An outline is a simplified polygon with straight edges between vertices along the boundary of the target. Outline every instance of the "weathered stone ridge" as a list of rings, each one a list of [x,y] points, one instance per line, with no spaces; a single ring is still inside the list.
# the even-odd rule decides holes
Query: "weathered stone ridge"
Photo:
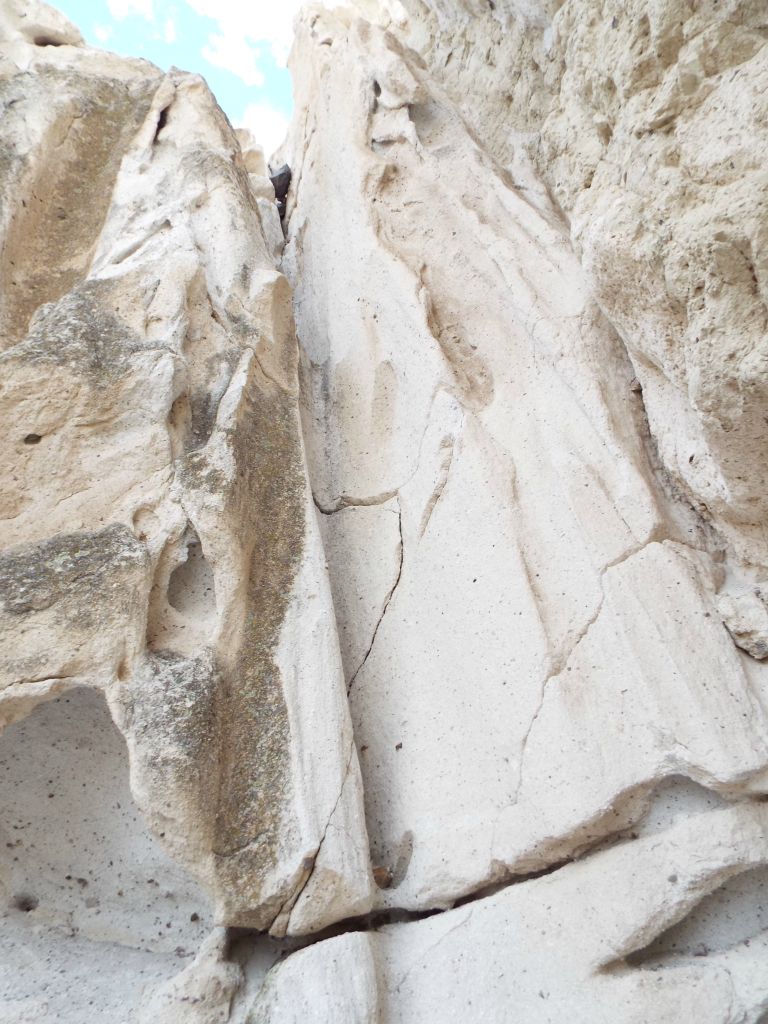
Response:
[[[0,473],[0,1021],[74,1024],[421,1024],[474,1021],[762,1024],[768,1019],[768,549],[766,530],[766,280],[768,18],[759,0],[360,0],[334,11],[308,6],[295,21],[293,126],[274,163],[277,197],[258,140],[232,128],[201,77],[90,49],[66,19],[40,1],[0,0]]]
[[[81,236],[43,234],[24,222],[28,205],[21,180],[5,182],[18,212],[4,223],[3,268],[9,279],[3,342],[3,416],[10,430],[3,465],[8,483],[4,511],[2,716],[11,723],[30,713],[35,705],[82,686],[102,691],[127,744],[133,797],[162,846],[205,888],[215,922],[296,935],[369,910],[371,887],[361,797],[330,597],[307,479],[297,406],[296,351],[288,289],[274,262],[275,208],[258,200],[266,186],[201,79],[177,72],[164,76],[145,63],[90,52],[68,39],[60,45],[34,43],[9,31],[4,80],[9,92],[2,124],[8,148],[24,165],[48,217],[55,217],[62,190]],[[57,145],[57,159],[17,143],[36,129],[35,102],[40,105]],[[62,75],[76,105],[81,131],[66,133]],[[59,928],[55,913],[39,898],[32,917]],[[96,131],[105,112],[97,149],[84,127],[90,116]],[[45,259],[23,242],[28,232],[49,251]],[[24,13],[10,4],[3,17],[24,27]],[[82,216],[76,204],[93,190],[98,198]],[[344,845],[326,836],[332,822],[344,831]],[[77,931],[87,943],[100,937],[85,924]],[[46,194],[35,177],[57,177]],[[65,173],[78,175],[77,195]],[[23,926],[11,912],[9,929]]]

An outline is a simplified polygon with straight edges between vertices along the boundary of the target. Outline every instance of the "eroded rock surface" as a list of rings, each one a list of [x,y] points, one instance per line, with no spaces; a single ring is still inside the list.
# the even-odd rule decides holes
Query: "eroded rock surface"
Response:
[[[0,891],[0,1020],[207,1023],[656,1020],[759,1024],[768,1008],[768,772],[765,297],[767,20],[760,4],[616,1],[372,3],[299,15],[292,63],[297,107],[289,138],[271,168],[248,132],[234,132],[201,78],[85,48],[77,30],[45,4],[0,0],[0,409],[3,421],[0,578]]]
[[[288,287],[277,269],[240,145],[201,79],[69,46],[14,41],[8,49],[3,133],[18,167],[4,203],[3,421],[6,426],[1,715],[12,723],[40,703],[80,685],[102,690],[127,744],[133,797],[166,850],[205,888],[215,922],[291,934],[313,931],[370,908],[371,883],[358,774],[324,558],[307,481],[297,407],[296,352]],[[54,222],[73,175],[94,199],[86,216],[67,206],[84,238],[42,236],[30,224],[26,188]],[[97,156],[100,178],[88,172],[94,144],[84,125],[90,110],[109,160]],[[68,134],[60,77],[66,78],[81,130]],[[50,160],[34,135],[62,133]],[[97,121],[119,103],[113,136]],[[29,236],[47,247],[45,261],[23,241]],[[66,271],[49,274],[59,256]]]

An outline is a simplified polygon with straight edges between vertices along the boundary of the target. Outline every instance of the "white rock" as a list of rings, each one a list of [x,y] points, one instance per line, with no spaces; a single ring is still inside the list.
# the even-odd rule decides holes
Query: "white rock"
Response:
[[[568,0],[563,4],[533,3],[524,13],[516,3],[494,3],[494,11],[475,8],[470,19],[461,4],[412,4],[405,0],[412,18],[404,31],[490,151],[519,176],[530,157],[538,174],[567,216],[594,295],[624,341],[642,389],[649,422],[664,467],[700,513],[715,526],[740,562],[766,566],[765,529],[765,337],[766,271],[763,255],[768,186],[763,159],[766,143],[765,102],[768,60],[761,5],[723,4],[705,8],[674,0],[649,4],[614,0],[597,8],[587,0]]]
[[[297,404],[296,348],[287,283],[275,267],[274,230],[263,231],[257,202],[237,140],[202,79],[79,49],[66,48],[48,64],[36,55],[34,87],[24,92],[19,70],[8,86],[25,97],[2,125],[18,163],[5,183],[13,200],[4,227],[4,274],[21,296],[4,287],[3,414],[14,430],[4,463],[11,484],[3,535],[0,712],[6,722],[21,718],[41,700],[79,685],[101,688],[127,741],[134,798],[167,849],[210,893],[217,921],[296,934],[369,910],[372,885],[360,785],[328,580],[306,475]],[[24,188],[30,188],[55,226],[35,236]],[[101,98],[76,129],[66,135],[79,106]],[[75,227],[55,229],[58,197]],[[37,244],[49,246],[49,271],[43,280]],[[56,136],[66,137],[55,163],[48,153]],[[87,210],[84,196],[95,191],[106,201]]]
[[[618,1021],[757,1021],[768,1004],[768,977],[761,967],[767,944],[764,934],[704,959],[675,958],[661,962],[657,970],[629,966],[624,958],[646,946],[654,937],[692,911],[700,901],[730,877],[766,861],[766,817],[764,808],[738,808],[697,816],[666,834],[628,843],[569,866],[548,877],[509,887],[496,895],[422,922],[385,928],[378,941],[386,991],[383,1001],[387,1021],[414,1022],[477,1020],[503,1022],[511,1010],[532,1024],[553,1020],[590,1021],[603,1018]]]
[[[249,1017],[252,1024],[322,1024],[330,1020],[340,1024],[361,1024],[380,1020],[377,972],[371,935],[353,932],[318,944],[292,955],[268,974]]]
[[[718,611],[737,645],[755,658],[761,660],[768,657],[768,610],[759,587],[732,593],[724,592],[719,595],[717,603]]]
[[[768,942],[764,931],[756,935],[706,920],[709,893],[726,895],[732,878],[754,897],[764,889],[749,887],[750,869],[766,862],[766,808],[744,805],[694,816],[658,835],[626,842],[541,878],[508,886],[496,894],[417,923],[393,924],[370,936],[353,934],[319,943],[291,957],[271,973],[253,1012],[255,1021],[328,1020],[410,1022],[508,1021],[511,1013],[531,1024],[559,1021],[648,1021],[757,1022],[768,1005],[768,977],[763,967]],[[660,953],[653,940],[683,919],[711,944],[692,953]],[[360,967],[343,987],[336,979],[345,954]],[[367,964],[378,963],[378,973],[372,976]],[[318,1005],[331,1011],[318,1017]],[[304,1016],[291,1015],[301,1006]]]
[[[348,607],[382,608],[382,586],[375,568],[366,589],[358,563],[386,564],[393,550],[392,529],[378,538],[344,537],[358,549],[345,557],[331,535],[327,551],[346,647],[368,652],[351,685],[352,710],[362,767],[373,862],[393,879],[380,904],[415,909],[445,905],[506,875],[553,863],[639,818],[655,785],[680,773],[724,792],[760,787],[767,759],[765,707],[755,695],[714,606],[717,571],[708,553],[707,531],[654,480],[641,402],[623,346],[590,300],[586,282],[551,208],[531,204],[469,132],[450,99],[393,38],[348,14],[313,13],[302,23],[293,60],[303,137],[295,138],[298,201],[291,212],[286,263],[294,284],[306,406],[304,427],[316,500],[322,509],[395,500],[401,511],[402,565],[373,635],[368,615],[349,615]]]
[[[179,1024],[183,1022],[191,1024],[216,1024],[230,1020],[233,997],[242,983],[242,971],[234,964],[225,961],[227,938],[225,929],[215,929],[202,944],[195,960],[177,976],[154,991],[142,1006],[139,1017],[141,1024]]]
[[[362,0],[352,9],[300,13],[293,56],[297,114],[280,156],[292,168],[291,190],[278,208],[259,140],[231,126],[201,78],[88,48],[75,28],[44,3],[0,0],[0,545],[0,864],[0,1021],[268,1024],[281,1022],[580,1021],[759,1023],[767,1010],[768,742],[765,351],[766,39],[761,4],[563,0]]]

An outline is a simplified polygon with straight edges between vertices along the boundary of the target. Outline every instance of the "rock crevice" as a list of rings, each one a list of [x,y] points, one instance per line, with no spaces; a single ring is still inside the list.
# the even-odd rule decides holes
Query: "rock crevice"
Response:
[[[4,1020],[159,1024],[486,1021],[680,1021],[757,1024],[768,1009],[766,870],[768,866],[768,535],[766,531],[766,30],[758,2],[571,0],[363,0],[333,11],[311,6],[298,14],[292,64],[297,112],[271,170],[256,139],[232,127],[201,77],[88,48],[75,28],[40,0],[0,0],[0,416],[3,420],[0,575],[0,846],[0,1014]]]

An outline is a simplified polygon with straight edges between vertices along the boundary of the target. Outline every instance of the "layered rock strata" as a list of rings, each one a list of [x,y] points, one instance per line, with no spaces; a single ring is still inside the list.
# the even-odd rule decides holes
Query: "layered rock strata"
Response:
[[[297,112],[282,156],[293,171],[281,222],[264,159],[248,133],[234,132],[201,78],[88,49],[74,28],[43,4],[3,4],[0,312],[3,445],[0,737],[2,1011],[9,1021],[211,1022],[656,1021],[759,1022],[768,1008],[768,730],[764,488],[765,188],[766,31],[759,5],[455,3],[306,10],[298,19],[292,60]]]

